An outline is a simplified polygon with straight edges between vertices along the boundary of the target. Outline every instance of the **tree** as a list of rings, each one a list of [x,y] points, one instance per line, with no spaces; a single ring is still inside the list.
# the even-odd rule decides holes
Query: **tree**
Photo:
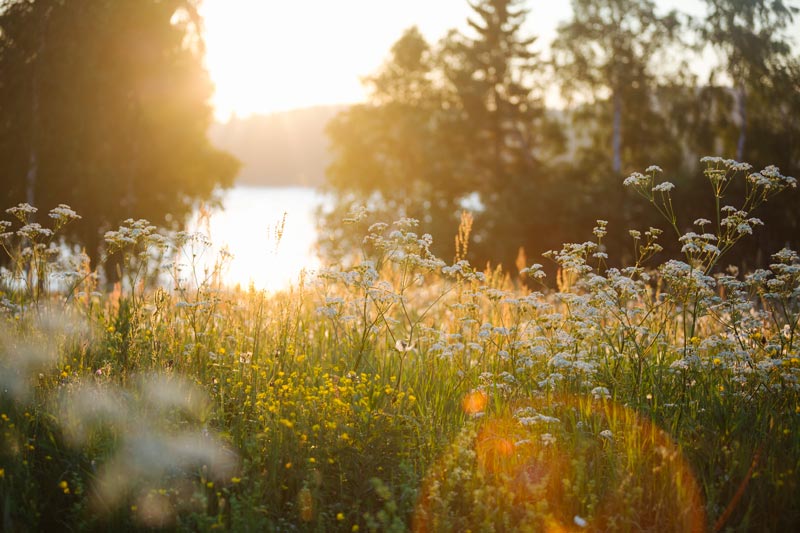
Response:
[[[378,72],[364,80],[370,90],[370,102],[353,106],[335,117],[328,125],[326,130],[331,142],[333,161],[327,171],[327,184],[337,195],[336,207],[326,218],[323,227],[328,235],[322,242],[334,242],[337,247],[350,249],[359,235],[348,235],[338,223],[353,204],[368,204],[375,216],[407,216],[422,220],[441,245],[445,243],[443,235],[453,235],[458,203],[464,192],[457,168],[460,158],[450,152],[452,146],[441,127],[446,114],[441,87],[436,79],[435,52],[416,28],[412,27],[393,45],[388,59]],[[445,245],[437,251],[444,252],[449,249]]]
[[[208,199],[217,185],[230,186],[239,165],[233,157],[212,147],[205,135],[212,117],[208,101],[213,89],[202,63],[203,46],[195,0],[7,0],[0,2],[0,156],[4,162],[0,177],[7,186],[1,194],[5,205],[26,201],[44,208],[67,202],[84,217],[79,224],[74,224],[72,236],[84,244],[91,256],[97,253],[102,232],[129,217],[149,219],[154,222],[173,225],[181,223],[200,199]]]
[[[748,117],[747,106],[748,91],[756,90],[764,82],[771,84],[785,77],[787,62],[792,56],[792,43],[784,33],[790,26],[799,8],[781,0],[705,0],[708,10],[707,16],[700,29],[704,41],[714,47],[722,55],[723,67],[730,77],[735,93],[736,113],[739,125],[739,133],[736,145],[736,158],[741,161],[745,156]],[[798,89],[783,85],[778,93],[790,94]]]
[[[416,28],[410,28],[392,47],[389,59],[378,73],[365,79],[371,91],[370,103],[354,106],[337,116],[327,128],[336,156],[328,171],[329,183],[336,188],[353,190],[366,197],[377,191],[388,201],[409,206],[417,196],[412,192],[420,183],[438,183],[437,166],[429,164],[435,159],[436,143],[436,121],[440,106],[437,90],[433,81],[431,48]]]
[[[463,120],[471,126],[470,152],[474,157],[474,166],[479,172],[476,187],[486,186],[490,190],[521,168],[531,169],[534,165],[530,136],[533,124],[544,111],[542,102],[531,97],[530,76],[539,66],[536,54],[529,50],[535,39],[518,35],[527,12],[519,7],[519,0],[485,0],[470,5],[474,12],[468,23],[475,36],[469,37],[454,32],[445,47],[444,69],[463,115]]]
[[[460,139],[460,153],[469,163],[473,179],[472,189],[479,194],[484,208],[479,214],[476,239],[481,257],[512,265],[519,246],[543,251],[548,247],[542,236],[553,235],[553,231],[542,231],[541,223],[552,222],[552,193],[561,186],[553,178],[552,165],[563,148],[563,136],[558,123],[547,113],[542,96],[545,64],[531,48],[536,38],[523,35],[523,24],[529,12],[520,0],[482,0],[470,4],[473,13],[468,22],[472,35],[452,34],[443,47],[443,69],[454,97],[454,106],[460,113],[451,128],[451,138]]]
[[[557,36],[552,46],[553,62],[563,95],[571,105],[566,111],[570,121],[572,163],[566,171],[573,193],[563,199],[561,205],[575,227],[590,228],[598,218],[607,219],[612,230],[604,241],[613,256],[624,257],[629,248],[623,228],[647,226],[656,222],[646,210],[629,201],[629,193],[619,186],[625,174],[641,170],[655,163],[673,171],[682,169],[684,158],[681,134],[665,105],[665,98],[670,101],[676,92],[682,95],[682,88],[672,72],[660,67],[666,54],[678,46],[681,23],[680,16],[674,11],[661,16],[652,0],[572,0],[573,18],[559,26]],[[669,63],[676,63],[672,53]]]
[[[714,132],[710,137],[724,156],[750,163],[758,169],[770,164],[778,165],[784,174],[796,176],[800,171],[800,123],[796,118],[800,112],[800,59],[797,54],[797,36],[790,33],[799,10],[797,3],[781,0],[705,0],[707,14],[697,25],[700,42],[716,51],[720,60],[718,67],[712,71],[706,91],[710,92],[709,104],[725,111],[723,120],[712,125]],[[744,258],[761,266],[768,261],[770,254],[784,246],[799,246],[800,225],[797,215],[800,205],[800,194],[794,191],[773,200],[769,210],[759,214],[771,231],[756,233],[753,240],[738,249]]]
[[[390,58],[377,74],[367,79],[371,92],[371,103],[353,107],[333,121],[328,128],[335,159],[328,172],[328,182],[339,195],[337,216],[354,200],[381,207],[395,216],[410,216],[421,219],[433,235],[438,255],[453,254],[452,241],[466,198],[479,197],[480,205],[474,258],[513,264],[519,246],[544,248],[541,236],[553,233],[537,230],[535,224],[546,219],[552,225],[552,194],[557,186],[547,163],[560,149],[561,134],[557,124],[547,115],[541,96],[535,91],[544,63],[530,50],[533,39],[521,36],[521,28],[527,12],[519,7],[519,0],[487,0],[472,4],[471,36],[452,31],[435,48],[427,44],[416,29],[408,30],[393,47]],[[340,227],[328,216],[325,225],[337,231],[337,239],[344,238]]]
[[[656,112],[654,95],[657,82],[652,63],[674,42],[680,23],[675,11],[660,17],[652,0],[572,0],[573,19],[558,28],[559,35],[553,45],[557,68],[564,92],[568,97],[579,96],[590,101],[599,113],[595,120],[610,125],[604,131],[610,131],[610,141],[603,151],[610,155],[610,171],[617,176],[640,167],[643,160],[661,160],[652,148],[665,144],[664,135],[666,131],[663,118]]]

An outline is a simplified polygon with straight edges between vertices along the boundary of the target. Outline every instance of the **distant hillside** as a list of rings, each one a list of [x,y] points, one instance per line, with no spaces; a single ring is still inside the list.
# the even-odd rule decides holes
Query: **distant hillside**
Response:
[[[266,115],[255,115],[245,118],[234,117],[228,123],[214,123],[209,132],[211,141],[217,146],[228,151],[241,160],[243,166],[237,179],[237,184],[281,186],[293,185],[314,186],[323,184],[325,168],[330,162],[324,128],[328,121],[347,106],[321,106]]]
[[[324,181],[326,168],[331,161],[324,129],[329,120],[349,106],[343,105],[332,105],[305,108],[265,115],[254,115],[244,118],[234,117],[226,123],[213,123],[208,134],[213,144],[233,154],[243,163],[236,183],[242,185],[285,186],[320,186]],[[577,146],[586,141],[567,128],[568,152],[563,156],[566,160],[573,154]],[[562,110],[550,109],[551,116],[566,126],[570,123],[568,114]]]

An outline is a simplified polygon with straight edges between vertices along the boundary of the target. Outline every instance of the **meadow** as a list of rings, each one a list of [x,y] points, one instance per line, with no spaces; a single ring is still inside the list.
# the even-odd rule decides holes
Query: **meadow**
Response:
[[[553,267],[521,263],[517,273],[467,263],[471,218],[465,213],[456,239],[457,257],[447,262],[430,253],[431,239],[414,219],[403,219],[364,226],[364,243],[351,262],[302,277],[291,289],[275,294],[224,285],[225,257],[212,268],[199,266],[209,244],[202,234],[166,233],[139,219],[106,234],[107,255],[93,266],[78,253],[65,254],[59,231],[80,215],[62,204],[46,215],[25,204],[9,209],[0,229],[7,258],[0,286],[0,519],[4,531],[130,530],[333,531],[800,531],[799,477],[800,461],[800,259],[794,250],[773,250],[769,268],[744,273],[725,264],[726,253],[761,227],[757,213],[772,196],[797,184],[772,166],[760,171],[728,159],[704,158],[713,219],[676,220],[670,184],[655,166],[624,181],[664,216],[663,228],[613,228],[599,220],[586,242],[567,244],[547,256]],[[629,232],[634,262],[621,268],[605,254],[602,240],[610,232]],[[121,279],[108,290],[97,269],[113,264]],[[678,240],[680,255],[667,257],[663,243]],[[361,227],[365,213],[354,210],[346,222]],[[741,185],[743,197],[728,197],[734,183]]]

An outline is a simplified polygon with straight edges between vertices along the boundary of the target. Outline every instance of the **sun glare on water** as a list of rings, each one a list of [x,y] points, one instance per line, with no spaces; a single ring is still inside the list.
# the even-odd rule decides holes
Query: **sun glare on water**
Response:
[[[265,188],[239,187],[227,192],[223,200],[223,209],[212,209],[207,218],[200,216],[193,221],[191,229],[207,235],[212,243],[212,248],[201,259],[202,267],[212,266],[222,250],[226,249],[232,256],[227,262],[223,274],[225,282],[231,286],[239,285],[244,289],[251,285],[260,290],[274,291],[286,289],[297,282],[303,270],[311,273],[319,267],[319,261],[313,250],[316,233],[313,210],[322,202],[321,196],[308,189],[300,188]]]

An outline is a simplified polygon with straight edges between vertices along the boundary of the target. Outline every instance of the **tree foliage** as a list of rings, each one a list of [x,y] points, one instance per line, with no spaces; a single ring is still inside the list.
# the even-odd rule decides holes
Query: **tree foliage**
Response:
[[[652,0],[572,0],[573,18],[559,27],[559,35],[553,45],[562,90],[568,98],[582,97],[590,103],[574,117],[591,131],[592,141],[581,147],[581,156],[596,160],[595,168],[605,173],[624,174],[640,168],[652,160],[659,160],[664,164],[677,162],[681,158],[675,151],[665,117],[657,109],[657,91],[660,74],[656,66],[676,42],[681,23],[675,11],[660,16]]]
[[[546,112],[536,81],[546,67],[531,49],[533,39],[522,35],[521,26],[526,12],[517,0],[488,0],[474,3],[469,35],[453,31],[435,46],[429,45],[415,28],[408,30],[394,46],[389,60],[375,76],[366,79],[373,92],[370,103],[351,108],[332,122],[328,129],[335,158],[329,170],[329,183],[338,195],[337,208],[328,219],[328,225],[353,203],[379,204],[388,211],[399,207],[401,214],[425,220],[432,229],[441,254],[452,253],[451,240],[466,200],[480,203],[481,234],[476,235],[478,258],[485,259],[508,252],[490,236],[497,233],[510,234],[524,246],[532,239],[530,210],[546,210],[550,180],[548,165],[560,150],[562,136],[557,124]],[[514,260],[515,249],[504,259]],[[335,240],[345,238],[340,228]]]
[[[468,21],[472,34],[462,35],[455,33],[444,43],[443,54],[444,71],[460,113],[451,137],[463,139],[460,151],[468,162],[472,179],[471,190],[477,193],[483,208],[477,216],[476,251],[480,260],[490,259],[508,264],[514,261],[518,248],[506,245],[509,241],[525,248],[540,247],[547,244],[541,237],[552,233],[543,230],[553,221],[553,192],[558,186],[552,172],[563,149],[563,136],[558,122],[548,115],[543,99],[546,64],[532,48],[536,38],[526,35],[522,27],[528,12],[519,0],[487,0],[470,4],[474,14]],[[507,240],[495,239],[495,235],[504,235]]]
[[[697,19],[676,11],[664,11],[652,0],[572,0],[572,17],[560,25],[547,61],[534,51],[535,38],[525,34],[526,4],[519,0],[482,0],[469,3],[472,9],[467,32],[452,31],[436,45],[427,44],[417,30],[410,30],[395,46],[385,66],[367,81],[373,89],[371,100],[340,115],[328,129],[335,157],[329,173],[329,184],[336,195],[337,210],[326,220],[330,244],[345,243],[346,231],[334,221],[355,202],[423,220],[433,231],[438,253],[447,257],[459,211],[467,206],[476,214],[471,260],[512,266],[520,246],[533,258],[564,241],[581,241],[597,218],[608,218],[610,231],[603,243],[611,254],[624,259],[630,244],[626,230],[659,224],[619,185],[625,176],[655,163],[669,171],[681,206],[691,212],[704,211],[700,158],[710,154],[749,162],[757,169],[776,162],[787,176],[800,172],[800,64],[789,32],[797,8],[787,1],[706,0],[707,14]],[[798,194],[787,194],[760,214],[773,230],[743,244],[733,262],[763,263],[776,248],[798,242]],[[718,63],[707,80],[692,70],[692,63],[716,50]],[[546,108],[542,95],[556,85],[568,106],[558,113]]]
[[[3,202],[8,205],[26,201],[45,208],[67,202],[84,216],[72,231],[92,255],[98,250],[100,233],[128,217],[145,218],[162,224],[181,223],[199,199],[209,198],[217,185],[230,185],[239,165],[231,156],[212,147],[205,134],[212,118],[208,101],[213,88],[202,63],[203,46],[195,0],[8,0],[0,2],[0,151]]]
[[[701,127],[684,129],[688,142],[706,153],[717,153],[750,163],[758,169],[774,163],[786,174],[796,176],[800,171],[800,81],[800,61],[797,36],[792,34],[800,10],[795,2],[758,0],[705,0],[707,11],[705,17],[695,22],[694,27],[700,44],[715,51],[719,61],[707,80],[697,90],[701,97],[695,99],[694,106],[677,112]],[[797,214],[800,209],[800,195],[794,192],[776,199],[760,216],[772,231],[758,233],[739,249],[740,259],[751,264],[761,264],[770,253],[788,244],[797,244],[800,231]],[[688,192],[695,195],[700,191],[695,187]]]
[[[416,28],[411,28],[394,44],[389,58],[380,71],[365,80],[371,92],[371,100],[368,104],[355,105],[335,117],[327,127],[334,159],[328,170],[328,183],[338,196],[334,211],[328,215],[325,228],[340,248],[347,248],[348,236],[336,223],[353,204],[369,204],[374,213],[393,213],[420,219],[431,225],[448,226],[449,217],[463,192],[457,166],[460,158],[447,152],[451,147],[444,135],[441,123],[449,118],[442,111],[444,107],[441,83],[435,79],[435,53]]]

